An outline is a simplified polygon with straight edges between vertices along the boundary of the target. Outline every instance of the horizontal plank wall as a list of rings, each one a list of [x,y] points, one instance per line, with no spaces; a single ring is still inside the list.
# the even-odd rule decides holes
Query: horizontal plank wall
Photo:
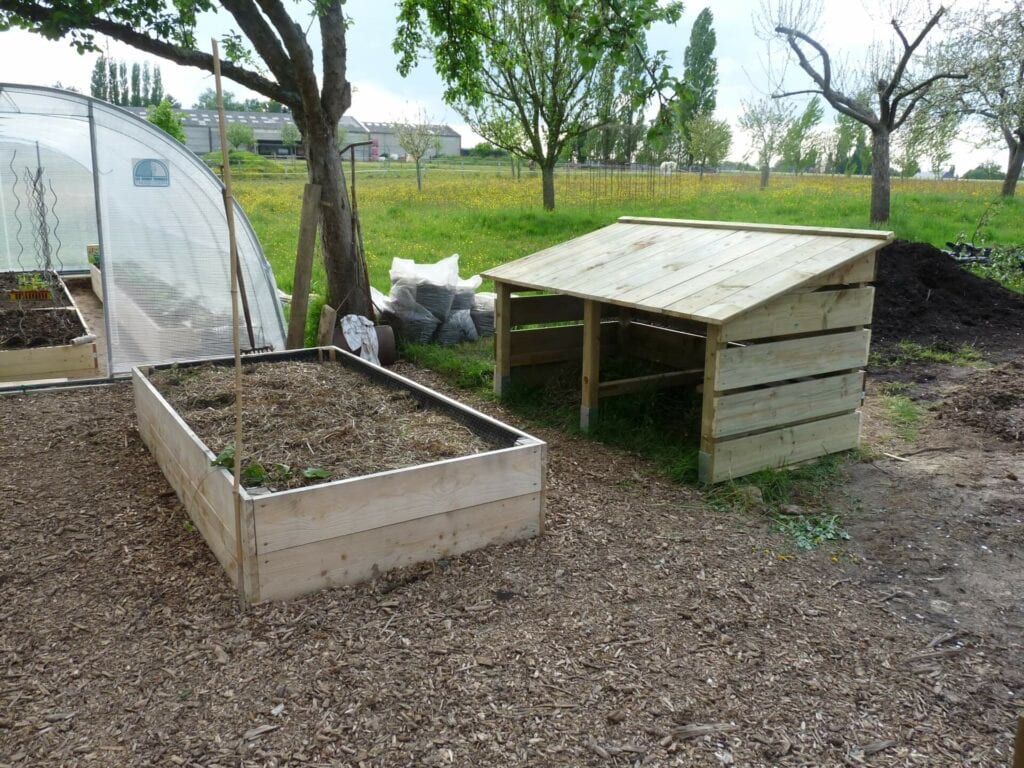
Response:
[[[701,481],[710,483],[736,478],[766,468],[779,467],[858,447],[860,436],[860,410],[864,389],[863,366],[867,363],[871,333],[865,326],[871,322],[874,288],[860,284],[860,279],[874,277],[874,253],[821,279],[819,291],[807,286],[743,313],[720,327],[720,347],[707,358],[714,371],[706,372],[700,465]],[[843,289],[844,280],[858,279]]]

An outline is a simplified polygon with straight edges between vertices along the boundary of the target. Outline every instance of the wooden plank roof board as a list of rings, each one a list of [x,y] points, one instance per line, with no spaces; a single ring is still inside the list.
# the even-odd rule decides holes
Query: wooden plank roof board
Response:
[[[894,233],[884,231],[708,221],[622,217],[617,223],[484,272],[484,276],[503,282],[714,324],[722,323],[838,269],[892,241]]]

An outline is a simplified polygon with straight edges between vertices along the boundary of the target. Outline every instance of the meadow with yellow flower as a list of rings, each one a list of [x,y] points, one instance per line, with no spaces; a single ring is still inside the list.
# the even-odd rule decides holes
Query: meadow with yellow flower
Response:
[[[869,178],[822,175],[773,175],[768,189],[760,191],[756,173],[692,174],[633,174],[582,169],[562,173],[557,180],[557,209],[551,213],[541,209],[541,175],[524,169],[520,178],[513,178],[507,166],[464,166],[453,163],[428,168],[422,193],[417,191],[414,173],[396,164],[386,169],[367,163],[357,169],[357,202],[372,283],[386,292],[391,259],[397,256],[428,262],[459,252],[462,275],[469,275],[614,222],[621,215],[636,215],[863,228],[868,227]],[[888,225],[900,238],[930,242],[939,246],[958,237],[989,243],[1024,243],[1024,211],[1019,201],[1000,199],[998,182],[943,180],[893,179],[893,215]],[[236,196],[254,226],[282,290],[291,290],[303,179],[301,174],[240,177],[235,180]],[[323,293],[323,271],[317,264],[312,290]]]

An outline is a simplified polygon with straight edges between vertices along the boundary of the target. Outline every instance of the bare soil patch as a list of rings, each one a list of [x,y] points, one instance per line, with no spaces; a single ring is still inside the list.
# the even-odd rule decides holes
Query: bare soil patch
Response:
[[[85,329],[75,313],[64,310],[33,309],[22,311],[0,311],[0,349],[24,349],[60,345],[69,343],[75,338],[85,334]]]
[[[1015,442],[1024,442],[1024,364],[1015,361],[999,368],[977,371],[943,402],[936,416],[956,423],[965,424],[1004,440]]]
[[[506,447],[481,436],[438,409],[427,406],[410,391],[386,386],[337,363],[288,362],[246,364],[243,369],[243,465],[257,464],[266,470],[270,479],[249,479],[245,485],[267,485],[277,490],[348,478]],[[215,454],[235,443],[234,369],[230,366],[207,365],[158,371],[150,378],[163,395]],[[324,470],[328,477],[305,477],[304,469]]]

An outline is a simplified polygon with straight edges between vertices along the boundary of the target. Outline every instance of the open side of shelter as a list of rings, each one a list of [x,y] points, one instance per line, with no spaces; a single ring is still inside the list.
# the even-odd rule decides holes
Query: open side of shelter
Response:
[[[692,386],[702,393],[699,479],[713,483],[859,446],[864,367],[868,358],[877,250],[893,240],[892,232],[740,223],[622,217],[617,223],[483,273],[495,281],[497,296],[495,326],[495,391],[502,396],[514,378],[547,377],[555,364],[582,363],[580,419],[583,430],[592,427],[602,398],[663,387]],[[660,365],[660,372],[625,379],[601,380],[601,360],[613,352]]]

